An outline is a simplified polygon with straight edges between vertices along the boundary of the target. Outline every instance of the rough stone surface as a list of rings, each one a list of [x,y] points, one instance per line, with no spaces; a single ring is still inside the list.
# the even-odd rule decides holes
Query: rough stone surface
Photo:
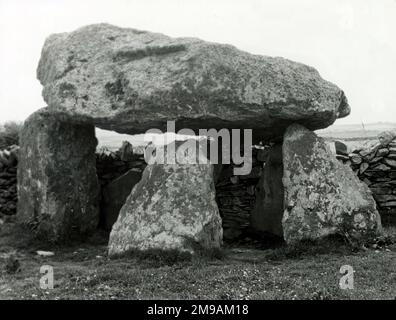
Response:
[[[102,203],[102,208],[101,208],[104,219],[104,226],[106,230],[110,230],[117,219],[121,209],[132,190],[135,185],[140,181],[142,174],[141,172],[132,169],[120,177],[110,183],[106,186],[102,192],[103,199],[101,205]]]
[[[215,199],[215,193],[213,177],[213,164],[148,164],[145,169],[141,180],[133,189],[121,211],[117,221],[113,226],[109,241],[109,255],[113,256],[135,250],[148,250],[152,249],[185,251],[192,252],[197,248],[219,248],[222,241],[222,231],[221,220]],[[168,146],[157,147],[155,156],[157,160],[168,153]],[[196,155],[188,153],[185,158],[188,161],[196,159]]]
[[[35,232],[38,237],[51,241],[62,241],[72,237],[86,235],[93,231],[97,226],[99,215],[98,201],[99,189],[95,165],[95,150],[97,143],[93,126],[71,124],[60,121],[45,109],[41,109],[27,119],[21,132],[18,171],[18,210],[17,217],[22,223],[27,225]]]
[[[130,161],[134,160],[133,146],[128,141],[124,141],[119,151],[121,161]]]
[[[346,157],[349,153],[348,146],[344,143],[341,141],[335,140],[337,141],[334,141],[335,148],[336,152],[336,154],[341,155],[345,155]]]
[[[312,129],[326,128],[338,118],[348,116],[350,109],[343,91],[331,83],[322,79],[314,68],[282,58],[254,55],[241,51],[230,45],[212,43],[192,38],[171,38],[165,35],[132,29],[125,29],[106,24],[98,24],[84,27],[72,32],[51,35],[45,42],[37,72],[38,78],[44,87],[43,96],[49,107],[83,121],[103,128],[131,134],[144,132],[148,129],[155,128],[166,129],[166,120],[177,120],[177,128],[252,128],[257,136],[264,138],[282,135],[286,127],[293,122],[298,122]]]
[[[287,129],[284,136],[283,148],[284,170],[283,182],[285,189],[285,210],[282,223],[285,240],[290,243],[305,239],[316,239],[332,234],[342,234],[354,239],[366,238],[377,235],[381,232],[381,223],[374,199],[367,185],[359,181],[351,169],[338,162],[323,140],[302,126],[294,124]]]
[[[393,141],[396,137],[396,131],[387,131],[380,133],[377,138],[382,146],[386,146]]]
[[[283,236],[282,225],[282,220],[284,208],[284,190],[282,182],[283,173],[282,154],[282,144],[277,144],[271,148],[268,154],[263,171],[263,173],[256,188],[256,202],[251,214],[251,227],[256,230],[262,232],[268,232],[279,236]]]

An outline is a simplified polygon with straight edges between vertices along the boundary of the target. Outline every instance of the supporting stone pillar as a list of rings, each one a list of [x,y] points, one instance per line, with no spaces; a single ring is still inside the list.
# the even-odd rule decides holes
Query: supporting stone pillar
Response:
[[[283,227],[284,237],[287,243],[292,243],[308,239],[313,240],[327,236],[337,234],[345,236],[351,239],[368,239],[378,236],[382,231],[380,218],[372,194],[367,185],[359,180],[351,169],[338,161],[332,153],[324,140],[311,131],[300,125],[294,123],[285,131],[283,146],[283,159],[284,173],[283,182],[285,190],[285,209],[282,223]]]
[[[222,224],[215,198],[215,192],[213,172],[213,164],[192,164],[191,160],[196,161],[197,156],[180,152],[181,156],[190,164],[165,164],[160,158],[164,159],[168,153],[170,145],[176,146],[174,142],[164,147],[157,147],[156,152],[157,164],[149,164],[144,170],[141,181],[136,184],[121,210],[117,221],[113,226],[109,241],[109,255],[112,256],[136,250],[175,250],[192,253],[198,248],[212,249],[220,247],[222,240]],[[176,147],[178,153],[182,149]]]
[[[282,182],[283,173],[282,156],[282,144],[276,144],[269,151],[261,177],[256,187],[256,202],[251,214],[251,228],[260,232],[268,232],[279,236],[283,236],[282,223],[282,219],[284,207],[284,190]]]
[[[20,222],[30,227],[39,238],[54,242],[65,241],[75,236],[79,237],[90,233],[97,227],[99,215],[98,199],[99,195],[99,186],[96,174],[95,157],[95,150],[97,142],[93,125],[79,125],[61,121],[47,109],[41,109],[27,119],[21,132],[20,139],[21,144],[18,171],[18,211],[17,215]]]

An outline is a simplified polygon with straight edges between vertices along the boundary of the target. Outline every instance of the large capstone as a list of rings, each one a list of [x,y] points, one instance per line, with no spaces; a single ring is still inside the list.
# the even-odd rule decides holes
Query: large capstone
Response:
[[[49,107],[79,120],[102,128],[130,134],[142,133],[151,128],[166,129],[166,120],[175,120],[178,128],[188,128],[196,130],[200,128],[252,128],[255,136],[264,139],[282,135],[287,126],[294,122],[301,123],[311,130],[328,127],[338,118],[345,117],[351,112],[343,91],[333,84],[324,80],[314,68],[282,58],[255,55],[239,50],[233,46],[207,42],[192,38],[172,38],[161,34],[132,29],[121,28],[106,24],[97,24],[84,27],[72,32],[51,35],[44,44],[37,74],[43,86],[43,96]]]
[[[284,208],[284,190],[282,182],[283,173],[282,156],[282,144],[276,144],[269,150],[265,159],[264,169],[257,186],[256,187],[256,202],[251,214],[251,226],[255,231],[266,232],[283,237],[282,220]]]
[[[113,256],[125,253],[129,251],[157,249],[164,250],[176,250],[184,252],[193,252],[197,249],[210,249],[220,247],[222,240],[222,227],[221,220],[215,199],[215,193],[213,173],[213,164],[192,164],[200,157],[197,152],[195,156],[188,151],[187,156],[179,147],[175,148],[181,152],[184,159],[188,164],[164,164],[163,158],[168,154],[170,146],[178,144],[172,143],[165,146],[158,146],[155,152],[156,164],[149,164],[144,170],[141,181],[135,186],[122,209],[118,218],[111,231],[109,243],[109,255]]]
[[[359,181],[351,169],[338,161],[332,153],[322,138],[317,137],[316,134],[298,124],[293,124],[285,131],[283,146],[283,159],[284,171],[283,182],[285,190],[285,209],[282,223],[284,238],[289,244],[306,239],[316,239],[335,234],[339,234],[352,239],[365,239],[378,235],[381,231],[381,224],[380,217],[376,208],[376,204],[367,185]]]
[[[97,227],[99,215],[98,199],[99,191],[99,186],[96,174],[95,157],[95,150],[97,143],[93,126],[72,124],[64,119],[59,119],[45,109],[41,109],[33,114],[26,120],[21,132],[18,171],[18,217],[21,222],[31,228],[38,237],[50,241],[64,241],[74,237],[81,237],[89,234]]]

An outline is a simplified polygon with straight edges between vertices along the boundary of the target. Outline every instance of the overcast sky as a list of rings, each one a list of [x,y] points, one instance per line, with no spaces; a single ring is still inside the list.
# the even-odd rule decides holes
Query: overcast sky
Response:
[[[205,1],[195,0],[107,0],[0,0],[0,122],[7,120],[22,120],[39,108],[46,106],[41,96],[41,86],[36,79],[36,69],[45,38],[52,33],[71,31],[86,24],[106,22],[123,27],[128,27],[164,33],[171,36],[192,36],[211,41],[232,44],[243,50],[257,54],[281,56],[316,67],[324,78],[335,83],[345,91],[352,108],[352,115],[336,123],[396,122],[396,0],[209,0]]]

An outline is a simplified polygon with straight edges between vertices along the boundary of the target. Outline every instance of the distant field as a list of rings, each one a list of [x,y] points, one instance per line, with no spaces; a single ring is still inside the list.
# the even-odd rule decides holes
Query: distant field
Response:
[[[341,125],[333,125],[328,128],[316,131],[317,134],[322,137],[329,141],[339,140],[344,142],[348,146],[351,151],[357,149],[364,147],[369,141],[376,140],[378,135],[383,132],[391,130],[396,132],[396,123],[375,123],[371,124],[363,124]]]
[[[134,146],[138,146],[145,145],[144,138],[144,134],[138,135],[117,134],[116,132],[103,130],[96,128],[96,136],[98,140],[98,148],[105,147],[112,151],[118,150],[121,146],[123,141],[128,141]]]
[[[353,149],[359,147],[367,141],[376,139],[381,132],[391,130],[396,130],[396,123],[373,123],[371,124],[333,125],[328,128],[315,131],[319,136],[323,137],[327,140],[340,140],[344,141]],[[97,148],[105,147],[113,151],[118,149],[121,145],[123,141],[128,141],[135,147],[143,146],[147,144],[144,140],[144,134],[134,135],[119,134],[115,132],[96,129],[96,133],[99,143]]]
[[[325,129],[317,130],[316,133],[321,136],[326,138],[330,138],[348,140],[369,140],[374,139],[382,132],[390,130],[396,130],[396,123],[374,123],[372,124],[362,124],[340,125],[333,125]]]

